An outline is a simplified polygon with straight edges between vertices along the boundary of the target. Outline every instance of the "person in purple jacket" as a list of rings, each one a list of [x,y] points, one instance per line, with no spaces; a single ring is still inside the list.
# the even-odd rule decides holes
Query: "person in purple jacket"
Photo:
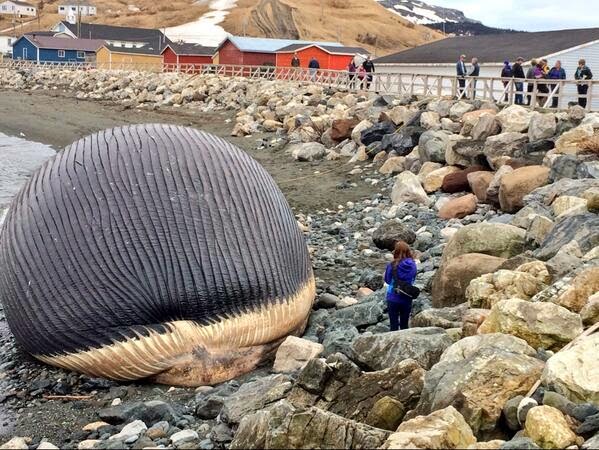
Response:
[[[394,288],[395,278],[413,285],[416,277],[417,269],[410,247],[405,241],[398,241],[395,245],[393,254],[394,260],[387,265],[384,279],[388,286],[386,297],[390,322],[390,331],[395,331],[399,329],[405,329],[409,328],[409,320],[412,307],[412,301],[409,297],[395,293]],[[394,270],[396,274],[394,278]]]

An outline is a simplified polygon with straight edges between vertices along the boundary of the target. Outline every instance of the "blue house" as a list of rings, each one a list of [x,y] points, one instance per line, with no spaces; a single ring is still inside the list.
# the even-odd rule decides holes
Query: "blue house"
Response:
[[[40,62],[65,63],[79,62],[79,63],[95,61],[96,51],[106,43],[102,40],[94,39],[75,39],[64,37],[65,38],[32,34],[25,34],[13,43],[13,60],[24,60]]]

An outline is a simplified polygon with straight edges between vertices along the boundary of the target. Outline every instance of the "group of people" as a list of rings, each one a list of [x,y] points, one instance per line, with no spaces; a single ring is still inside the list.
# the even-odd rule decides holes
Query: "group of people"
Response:
[[[356,63],[356,57],[352,58],[346,69],[349,72],[350,88],[369,89],[373,79],[373,75],[375,71],[375,67],[370,56],[367,56],[365,60],[361,63]],[[316,57],[312,56],[308,64],[311,81],[316,81],[318,70],[320,70],[320,63]],[[291,67],[300,69],[301,65],[301,61],[297,53],[294,53],[291,62]]]
[[[544,106],[551,94],[551,108],[558,108],[560,80],[566,80],[566,72],[559,60],[550,68],[547,59],[532,59],[526,74],[523,66],[525,62],[524,57],[518,57],[513,64],[506,60],[501,71],[501,77],[506,91],[504,99],[507,103],[511,99],[507,87],[510,82],[506,78],[512,78],[519,81],[514,82],[514,104],[531,106],[534,98],[538,100],[539,106]],[[465,62],[466,56],[461,54],[456,66],[456,72],[458,79],[458,92],[461,97],[466,89],[466,77],[479,77],[480,69],[477,58],[472,59],[470,71],[466,66]],[[591,80],[593,75],[585,60],[580,58],[574,78],[579,81]],[[588,84],[579,82],[577,88],[579,105],[586,108],[587,102]],[[472,80],[471,85],[474,98],[476,91],[476,80]],[[524,80],[537,80],[536,82],[527,82],[526,91],[526,104],[525,101]],[[538,80],[550,80],[548,82]],[[537,91],[535,96],[535,86]]]

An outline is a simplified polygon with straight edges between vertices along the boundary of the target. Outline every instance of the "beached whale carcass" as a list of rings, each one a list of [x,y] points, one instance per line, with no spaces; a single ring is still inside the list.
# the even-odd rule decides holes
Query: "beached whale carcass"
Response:
[[[167,125],[136,125],[104,130],[73,143],[35,172],[13,201],[0,233],[0,296],[10,328],[18,341],[33,356],[50,364],[96,376],[125,380],[153,377],[158,382],[191,386],[221,382],[252,369],[288,335],[303,330],[315,295],[315,285],[306,244],[285,198],[265,170],[244,152],[220,138],[189,128]]]

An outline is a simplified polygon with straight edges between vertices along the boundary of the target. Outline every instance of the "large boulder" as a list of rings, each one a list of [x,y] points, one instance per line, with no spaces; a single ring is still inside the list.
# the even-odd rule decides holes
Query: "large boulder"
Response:
[[[496,117],[500,123],[503,132],[514,132],[523,133],[528,129],[533,115],[530,110],[519,105],[511,105],[498,113]]]
[[[320,143],[314,142],[309,142],[307,143],[295,144],[291,146],[288,150],[291,154],[294,159],[298,161],[307,161],[309,162],[322,159],[326,153],[326,149],[324,145]]]
[[[388,449],[413,448],[418,449],[464,449],[477,441],[470,427],[461,414],[454,407],[450,406],[441,410],[434,412],[427,416],[420,416],[402,423],[395,433],[391,434],[382,447]]]
[[[373,126],[372,122],[369,122],[371,121],[365,119],[358,123],[353,129],[351,133],[351,138],[356,144],[361,145],[361,135],[363,131]]]
[[[438,308],[457,305],[464,302],[466,290],[472,280],[482,275],[494,272],[505,262],[505,258],[501,258],[484,254],[476,253],[469,253],[461,255],[457,255],[449,259],[439,267],[433,279],[432,283],[431,294],[433,307]]]
[[[451,106],[449,111],[449,115],[450,119],[455,120],[460,120],[465,113],[475,110],[476,109],[474,105],[470,103],[463,101],[459,101]]]
[[[502,210],[508,212],[512,212],[516,211],[524,206],[523,198],[535,189],[547,184],[549,172],[549,168],[542,166],[527,166],[515,170],[503,176],[500,183],[499,194],[499,202]]]
[[[580,315],[571,312],[564,308],[554,304],[545,302],[531,302],[518,299],[500,300],[493,306],[490,314],[479,329],[479,333],[501,333],[510,334],[521,338],[528,342],[532,347],[553,350],[559,350],[582,332],[582,321]]]
[[[570,348],[557,353],[548,360],[542,375],[542,384],[563,395],[575,403],[584,403],[589,402],[599,406],[599,382],[598,384],[599,368],[599,334],[596,333],[578,341]]]
[[[509,258],[523,252],[524,248],[526,231],[520,228],[505,224],[495,223],[487,223],[483,222],[469,225],[463,227],[456,232],[446,246],[443,253],[443,262],[449,261],[457,256],[469,253],[478,253],[505,258]]]
[[[440,327],[445,329],[458,328],[462,328],[464,322],[463,318],[468,310],[468,303],[463,303],[459,305],[450,307],[434,308],[426,309],[415,315],[410,321],[410,326],[414,328],[431,327]]]
[[[467,179],[471,190],[474,194],[479,202],[484,203],[487,201],[487,191],[494,177],[494,173],[486,171],[478,171],[467,174]]]
[[[293,406],[289,402],[282,400],[263,410],[243,417],[229,448],[234,449],[268,449],[335,448],[357,449],[362,448],[378,448],[387,440],[389,432],[347,419],[329,412],[313,407],[306,408]]]
[[[487,203],[499,205],[499,192],[502,178],[506,175],[510,173],[514,170],[511,166],[507,165],[503,165],[496,171],[487,189],[486,196]]]
[[[448,174],[443,180],[441,188],[443,192],[449,193],[466,192],[470,191],[470,186],[468,182],[468,174],[480,171],[485,170],[485,168],[480,166],[472,166],[465,169],[452,173]]]
[[[379,370],[391,367],[404,359],[413,359],[426,369],[432,367],[438,360],[445,349],[454,342],[443,328],[431,327],[429,328],[416,328],[378,334],[364,334],[354,341],[353,350],[356,361],[373,370]]]
[[[445,156],[446,148],[449,142],[449,135],[444,131],[434,131],[430,130],[423,133],[420,137],[418,144],[418,150],[421,162],[432,161],[432,162],[445,163]]]
[[[321,344],[294,336],[288,336],[279,347],[277,350],[273,368],[273,372],[293,372],[302,369],[308,361],[318,356],[323,352],[324,348]]]
[[[485,142],[483,151],[489,164],[494,168],[498,168],[505,162],[514,156],[517,152],[522,151],[524,147],[528,142],[528,137],[526,134],[515,132],[504,132],[494,136],[490,136]]]
[[[471,307],[488,309],[493,307],[498,301],[514,298],[518,298],[524,300],[529,300],[547,286],[541,280],[528,273],[522,272],[515,270],[498,270],[493,273],[488,273],[472,280],[464,293]]]
[[[561,293],[558,297],[553,299],[555,303],[568,309],[574,312],[580,312],[585,306],[592,295],[599,291],[599,267],[589,267],[580,272],[569,284],[565,291]]]
[[[529,410],[526,416],[525,427],[526,435],[532,439],[539,446],[544,449],[562,449],[567,448],[577,443],[577,436],[571,429],[569,424],[562,412],[554,407],[544,405],[534,407]]]
[[[422,127],[428,130],[437,130],[441,128],[440,116],[437,112],[431,111],[423,112],[420,118],[420,123]]]
[[[531,118],[528,133],[529,141],[533,142],[549,138],[555,135],[557,127],[555,115],[550,113],[545,113],[533,112]]]
[[[556,140],[555,147],[555,151],[558,153],[576,155],[583,150],[583,143],[593,136],[595,131],[592,125],[588,124],[586,125],[582,125],[565,132]]]
[[[331,132],[330,136],[333,140],[338,141],[342,141],[346,139],[350,138],[353,130],[359,122],[357,119],[351,118],[353,119],[341,119],[333,120],[331,127]]]
[[[555,256],[561,248],[575,240],[583,254],[589,251],[599,245],[599,216],[592,213],[582,214],[564,217],[558,221],[548,234],[540,247],[535,253],[535,257],[541,260],[547,260]]]
[[[385,222],[378,228],[374,232],[372,236],[373,242],[378,248],[393,251],[397,242],[400,241],[404,241],[409,244],[414,244],[417,235],[404,224],[396,220],[390,220]]]
[[[396,180],[392,190],[391,197],[393,204],[398,204],[404,202],[425,205],[430,205],[430,200],[421,185],[417,176],[411,172],[407,171],[404,171],[396,177]]]
[[[499,122],[494,114],[487,113],[482,115],[473,127],[470,133],[474,141],[485,141],[488,137],[496,135],[501,132],[501,127]]]
[[[463,196],[451,199],[444,204],[440,209],[438,214],[440,218],[447,220],[456,218],[461,219],[475,212],[477,208],[477,197],[473,194],[468,194]]]
[[[313,406],[362,423],[376,413],[377,403],[386,397],[401,404],[401,419],[407,410],[416,406],[424,381],[425,370],[412,359],[404,360],[387,369],[369,372],[363,372],[343,354],[338,353],[330,356],[326,360],[318,359],[311,360],[298,377],[297,382],[287,398],[292,404],[300,406]]]
[[[390,121],[383,121],[385,122],[380,122],[366,129],[361,132],[360,139],[362,144],[368,146],[373,143],[382,141],[384,136],[395,132],[396,128],[394,123]]]
[[[503,407],[508,400],[518,395],[524,395],[539,378],[544,364],[535,357],[536,351],[519,338],[503,334],[487,334],[468,337],[461,340],[449,347],[442,356],[440,361],[426,374],[424,387],[419,404],[414,411],[408,414],[407,418],[429,414],[433,411],[453,406],[463,415],[475,434],[495,430],[502,413]]]
[[[453,100],[441,99],[431,101],[427,105],[427,110],[429,111],[436,112],[442,118],[447,118],[450,114],[450,109],[456,102]]]
[[[464,166],[467,167],[471,166],[488,165],[484,153],[484,141],[480,140],[467,139],[451,136],[450,139],[450,143],[446,149],[445,157],[447,164]]]
[[[221,417],[224,422],[232,424],[237,424],[246,416],[260,410],[273,403],[285,397],[291,389],[293,385],[291,377],[287,375],[279,374],[261,378],[244,384],[234,393],[225,398],[223,408],[221,412]]]
[[[432,171],[424,176],[418,176],[421,178],[423,187],[427,193],[432,193],[438,191],[443,186],[443,181],[447,175],[461,171],[458,167],[452,166],[445,166]]]
[[[400,156],[405,156],[411,153],[414,148],[418,145],[420,138],[424,131],[421,127],[410,126],[408,127],[404,127],[396,132],[384,136],[381,142],[381,149],[387,152],[394,152]]]
[[[397,156],[393,157],[388,157],[380,168],[378,172],[384,175],[390,175],[397,174],[402,172],[406,169],[405,164],[406,158],[402,156]]]

